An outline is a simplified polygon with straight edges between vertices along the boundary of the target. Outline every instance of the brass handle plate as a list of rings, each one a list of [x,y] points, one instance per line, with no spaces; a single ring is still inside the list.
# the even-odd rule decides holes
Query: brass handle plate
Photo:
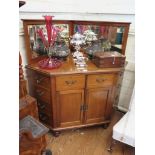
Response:
[[[66,81],[64,82],[68,85],[72,85],[76,83],[78,81],[75,80],[71,80],[73,81]]]
[[[41,96],[46,92],[39,90],[35,91],[37,92],[37,95]]]
[[[41,77],[43,78],[36,78],[36,83],[39,84],[45,79],[47,78],[45,77]]]
[[[105,81],[106,79],[101,78],[97,78],[96,81],[96,82],[101,83]]]
[[[39,115],[41,120],[44,121],[48,120],[48,116],[44,114],[41,114]]]
[[[39,108],[41,109],[45,109],[46,105],[45,107],[45,104],[38,103]]]

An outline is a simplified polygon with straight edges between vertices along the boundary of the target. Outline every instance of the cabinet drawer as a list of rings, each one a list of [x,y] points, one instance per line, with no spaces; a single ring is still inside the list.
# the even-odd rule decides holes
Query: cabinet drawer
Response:
[[[114,81],[115,74],[97,74],[93,75],[88,75],[87,82],[87,88],[94,88],[98,87],[111,86],[113,85]]]
[[[56,89],[57,91],[62,90],[67,90],[80,89],[85,87],[85,76],[83,75],[68,75],[66,76],[62,76],[56,77]]]
[[[50,77],[43,75],[44,74],[35,73],[34,76],[34,84],[38,85],[36,86],[41,86],[48,89],[50,88]]]
[[[49,103],[44,102],[40,100],[38,100],[37,103],[39,112],[48,113],[46,114],[51,115],[51,107]]]
[[[35,93],[35,97],[39,100],[41,100],[48,103],[50,102],[50,92],[47,90],[43,88],[39,87],[35,87],[35,91],[34,89]]]

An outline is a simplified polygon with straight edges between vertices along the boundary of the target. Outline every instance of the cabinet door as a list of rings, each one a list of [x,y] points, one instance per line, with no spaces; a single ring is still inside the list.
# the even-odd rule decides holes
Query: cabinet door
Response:
[[[87,109],[85,114],[86,114],[85,122],[89,124],[90,123],[99,123],[105,121],[107,117],[107,112],[106,110],[110,111],[109,110],[109,104],[111,104],[111,89],[107,88],[96,88],[94,89],[88,89],[86,95],[86,105]]]
[[[78,125],[82,123],[83,115],[81,109],[81,105],[83,104],[84,100],[84,91],[82,90],[70,90],[66,91],[61,91],[57,92],[57,107],[58,115],[57,113],[58,123],[59,127],[64,127]]]

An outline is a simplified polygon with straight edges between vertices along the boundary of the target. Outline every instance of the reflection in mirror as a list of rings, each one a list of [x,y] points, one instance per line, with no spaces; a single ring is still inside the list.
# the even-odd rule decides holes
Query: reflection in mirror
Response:
[[[86,53],[92,55],[93,55],[94,52],[99,51],[117,51],[121,53],[122,51],[122,42],[124,30],[124,27],[115,26],[99,25],[74,25],[74,33],[77,32],[78,32],[86,36],[86,41],[88,46],[85,49]]]
[[[46,40],[47,38],[46,26],[44,25],[29,25],[28,27],[28,31],[30,42],[30,48],[32,52],[31,57],[33,59],[38,57],[42,55],[47,55],[47,52],[42,41],[42,40],[38,34],[37,31],[40,27],[41,29],[42,27]],[[60,30],[57,37],[54,47],[55,53],[59,55],[55,55],[57,56],[67,56],[69,53],[69,25],[67,24],[54,24],[54,27]]]

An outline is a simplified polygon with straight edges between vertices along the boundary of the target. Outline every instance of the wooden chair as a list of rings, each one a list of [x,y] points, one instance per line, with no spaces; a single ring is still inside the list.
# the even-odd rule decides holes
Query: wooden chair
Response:
[[[40,154],[48,155],[52,155],[52,154],[50,150],[46,150],[46,140],[45,135],[48,131],[48,128],[43,125],[39,122],[38,113],[37,103],[35,98],[31,97],[27,92],[27,88],[26,86],[27,84],[25,79],[24,78],[22,67],[22,60],[20,54],[19,55],[19,136],[19,149],[20,155],[42,155]]]

